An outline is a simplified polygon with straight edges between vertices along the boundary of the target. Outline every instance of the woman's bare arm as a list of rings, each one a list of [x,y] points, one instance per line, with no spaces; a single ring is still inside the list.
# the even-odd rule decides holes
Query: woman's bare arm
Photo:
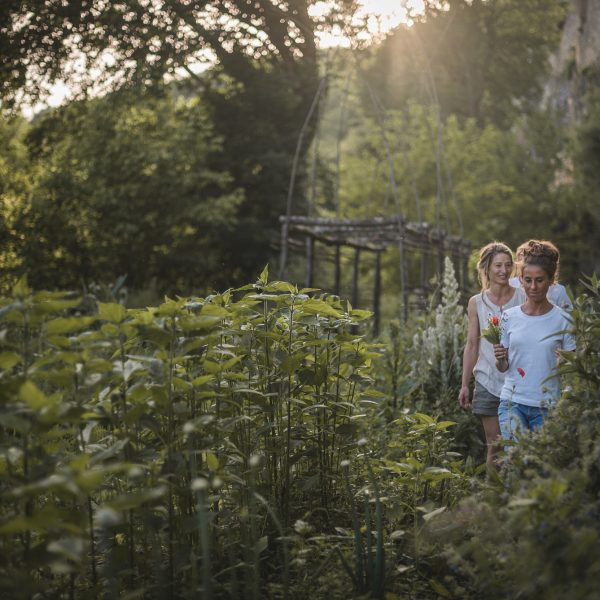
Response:
[[[467,309],[468,325],[466,342],[463,354],[462,381],[458,399],[461,408],[468,409],[472,406],[469,392],[469,385],[474,367],[477,361],[479,352],[480,330],[475,299],[473,296],[469,301]]]

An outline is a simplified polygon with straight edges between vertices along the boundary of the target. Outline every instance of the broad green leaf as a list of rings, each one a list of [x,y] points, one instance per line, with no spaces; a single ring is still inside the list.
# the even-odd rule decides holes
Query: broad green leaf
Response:
[[[344,315],[342,312],[336,309],[329,304],[321,300],[315,299],[309,299],[301,304],[301,309],[303,313],[318,314],[335,318],[340,318]]]
[[[99,318],[110,323],[121,324],[127,317],[127,311],[125,307],[117,303],[103,303],[98,303],[99,313]]]
[[[293,285],[289,283],[281,281],[275,281],[265,286],[264,291],[267,292],[284,292],[293,294],[297,292],[297,288]]]
[[[290,298],[290,294],[281,294],[258,293],[254,294],[250,294],[246,297],[256,300],[262,301],[266,301],[281,302]]]
[[[209,468],[210,469],[214,471],[218,470],[220,465],[219,464],[219,460],[217,456],[213,453],[211,452],[207,452],[206,455],[206,462]]]
[[[0,355],[0,369],[5,370],[10,370],[16,365],[20,363],[22,359],[19,355],[13,352],[2,352]]]
[[[46,341],[50,346],[54,346],[58,348],[68,349],[72,346],[71,341],[68,337],[60,335],[49,335],[46,337]]]
[[[35,306],[36,310],[44,314],[56,313],[61,311],[66,310],[77,307],[81,302],[81,298],[76,298],[74,299],[57,299],[38,302],[40,303]]]
[[[21,387],[19,391],[20,399],[23,401],[34,410],[38,410],[47,407],[51,404],[47,396],[31,381],[26,381]]]
[[[216,315],[205,314],[205,310],[199,315],[184,315],[179,318],[178,323],[178,327],[183,331],[203,330],[217,327],[220,324],[224,317]],[[199,340],[199,346],[206,342]]]
[[[430,416],[426,414],[417,412],[411,415],[413,418],[421,422],[421,423],[429,425],[435,423],[434,419]]]
[[[204,305],[200,314],[204,317],[217,317],[221,319],[227,318],[231,316],[231,312],[225,308],[221,306],[214,304],[211,303]]]
[[[350,315],[353,319],[360,320],[364,320],[372,317],[373,316],[373,312],[372,311],[357,309],[352,309],[351,313],[350,311]]]
[[[172,379],[173,388],[177,390],[183,391],[185,392],[189,391],[192,387],[192,383],[183,379],[179,377],[174,376]]]
[[[265,286],[268,282],[269,272],[269,267],[268,263],[267,263],[259,276],[258,281],[260,283]]]
[[[51,320],[46,323],[46,330],[48,335],[62,335],[88,328],[91,324],[97,320],[96,317],[86,316],[80,317],[62,317]]]
[[[215,379],[213,374],[208,374],[210,375],[204,375],[197,377],[196,378],[192,380],[192,384],[194,387],[198,387],[203,385]]]

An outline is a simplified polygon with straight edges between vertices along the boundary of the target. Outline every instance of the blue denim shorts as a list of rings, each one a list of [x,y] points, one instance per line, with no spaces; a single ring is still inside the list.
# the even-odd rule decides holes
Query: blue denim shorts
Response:
[[[503,399],[499,402],[498,415],[502,438],[508,440],[516,440],[523,432],[534,431],[540,428],[543,424],[548,415],[548,408],[544,407],[529,406]]]
[[[499,397],[492,394],[482,385],[475,380],[475,386],[473,394],[472,410],[473,414],[480,416],[498,416]]]

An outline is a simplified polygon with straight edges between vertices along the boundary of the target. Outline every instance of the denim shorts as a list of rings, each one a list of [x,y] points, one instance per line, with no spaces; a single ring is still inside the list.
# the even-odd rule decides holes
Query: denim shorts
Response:
[[[492,394],[482,385],[475,380],[475,386],[473,394],[472,410],[473,414],[480,416],[498,416],[499,397]]]
[[[498,413],[502,439],[511,440],[516,440],[524,432],[531,431],[535,431],[541,427],[548,415],[548,408],[524,405],[506,400],[501,400]]]

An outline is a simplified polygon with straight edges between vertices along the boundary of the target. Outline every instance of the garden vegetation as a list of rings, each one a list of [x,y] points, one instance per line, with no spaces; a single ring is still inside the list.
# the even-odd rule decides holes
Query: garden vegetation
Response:
[[[500,473],[485,478],[481,447],[467,443],[470,417],[457,415],[456,388],[460,381],[455,337],[465,326],[448,260],[443,301],[435,317],[413,326],[395,324],[387,341],[370,342],[360,330],[370,315],[333,296],[268,279],[266,268],[254,284],[210,296],[169,299],[156,307],[133,309],[63,292],[34,292],[22,280],[0,304],[1,428],[0,466],[2,503],[0,531],[0,587],[9,597],[250,598],[481,598],[594,598],[599,562],[599,372],[600,281],[593,277],[572,311],[578,350],[565,354],[562,374],[570,384],[544,431],[518,443]]]

